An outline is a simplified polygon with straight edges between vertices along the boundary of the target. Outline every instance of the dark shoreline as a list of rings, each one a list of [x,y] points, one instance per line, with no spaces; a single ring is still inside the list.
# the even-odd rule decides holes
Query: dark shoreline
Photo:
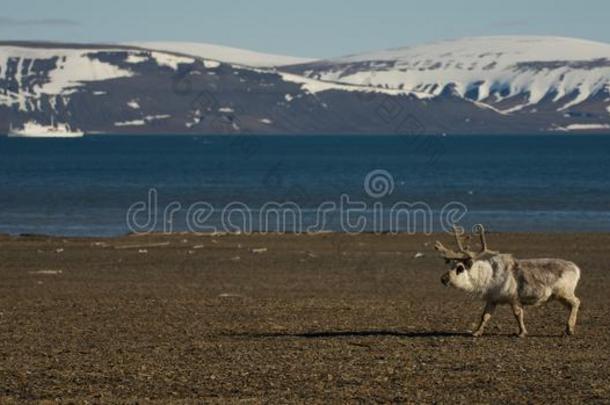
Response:
[[[83,240],[100,239],[107,240],[131,238],[173,238],[189,236],[194,237],[267,237],[271,236],[278,237],[293,237],[297,236],[316,237],[331,235],[338,236],[357,237],[361,236],[396,237],[406,237],[441,238],[446,237],[449,233],[435,232],[430,234],[401,232],[396,233],[390,232],[364,232],[354,233],[334,231],[312,232],[263,232],[256,231],[248,233],[216,232],[203,233],[187,232],[179,232],[165,233],[161,232],[139,233],[127,233],[116,235],[86,235],[80,236],[53,234],[24,233],[20,234],[0,233],[0,239],[20,239],[25,240],[32,239]],[[515,237],[540,236],[550,236],[570,235],[577,236],[589,236],[593,237],[610,235],[609,231],[519,231],[515,232],[511,231],[506,232],[502,231],[491,231],[487,230],[486,234],[491,235]]]

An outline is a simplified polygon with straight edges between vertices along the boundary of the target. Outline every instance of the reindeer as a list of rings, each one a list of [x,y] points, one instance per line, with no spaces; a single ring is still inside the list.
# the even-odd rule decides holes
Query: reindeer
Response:
[[[482,335],[497,306],[501,304],[510,305],[519,326],[519,337],[525,337],[527,332],[524,322],[524,306],[531,305],[537,306],[556,298],[570,310],[566,331],[570,335],[574,335],[580,301],[574,293],[580,278],[580,269],[575,263],[559,259],[517,259],[509,254],[503,254],[488,249],[484,227],[476,224],[472,231],[480,237],[481,250],[477,252],[470,250],[469,246],[464,246],[461,238],[464,234],[464,229],[454,225],[453,230],[459,251],[449,250],[440,242],[436,242],[435,248],[450,266],[450,270],[442,276],[441,281],[445,286],[451,286],[478,296],[486,302],[479,326],[472,334],[477,337]]]

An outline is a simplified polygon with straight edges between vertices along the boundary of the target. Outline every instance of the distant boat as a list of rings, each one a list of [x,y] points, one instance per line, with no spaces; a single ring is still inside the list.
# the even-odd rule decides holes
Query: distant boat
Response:
[[[55,123],[52,117],[51,126],[38,124],[37,122],[33,121],[26,122],[22,128],[14,128],[11,123],[9,130],[8,137],[50,138],[75,138],[84,136],[84,132],[72,129],[68,123]]]

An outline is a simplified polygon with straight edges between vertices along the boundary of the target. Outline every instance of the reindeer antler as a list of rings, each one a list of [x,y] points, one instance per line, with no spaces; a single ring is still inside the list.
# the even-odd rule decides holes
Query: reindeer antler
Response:
[[[435,249],[439,252],[442,257],[448,260],[464,260],[472,258],[473,253],[464,248],[461,238],[462,235],[464,235],[464,229],[454,224],[453,226],[453,231],[459,251],[457,252],[453,250],[447,248],[438,240],[435,245]]]
[[[481,251],[478,255],[479,257],[485,254],[490,254],[494,255],[499,253],[498,251],[490,250],[488,249],[487,244],[484,225],[480,224],[476,224],[473,228],[473,232],[474,232],[478,234],[480,238],[481,247]]]
[[[453,231],[459,251],[456,251],[446,248],[441,242],[437,241],[434,248],[440,253],[441,257],[448,260],[469,260],[467,259],[475,260],[486,254],[497,254],[500,252],[493,251],[488,249],[483,225],[478,224],[473,227],[473,231],[479,235],[481,242],[481,252],[474,252],[464,246],[461,238],[465,233],[464,229],[454,224],[453,226]]]

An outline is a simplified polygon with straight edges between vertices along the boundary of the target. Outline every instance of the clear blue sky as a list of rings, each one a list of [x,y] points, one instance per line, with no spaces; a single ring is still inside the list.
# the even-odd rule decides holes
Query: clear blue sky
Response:
[[[569,36],[610,42],[610,0],[510,0],[506,1],[492,0],[301,0],[170,0],[2,0],[0,11],[0,39],[34,39],[91,42],[107,42],[145,40],[170,40],[207,42],[295,56],[328,57],[375,49],[396,47],[437,40],[477,35],[514,34],[535,34]]]

